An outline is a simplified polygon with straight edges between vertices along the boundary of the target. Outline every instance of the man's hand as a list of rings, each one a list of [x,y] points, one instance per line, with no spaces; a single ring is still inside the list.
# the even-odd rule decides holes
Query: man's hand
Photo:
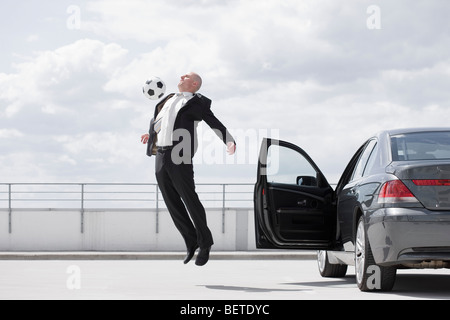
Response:
[[[235,143],[231,142],[228,142],[227,145],[227,152],[229,155],[233,155],[234,154],[236,150],[236,146]]]
[[[141,141],[143,144],[147,144],[147,143],[149,139],[149,134],[145,134],[141,136]]]

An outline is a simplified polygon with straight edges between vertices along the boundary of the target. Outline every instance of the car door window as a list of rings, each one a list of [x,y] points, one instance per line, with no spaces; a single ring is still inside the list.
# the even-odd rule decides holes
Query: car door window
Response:
[[[363,173],[363,177],[365,177],[371,174],[374,170],[374,168],[379,167],[381,164],[381,160],[380,155],[378,151],[379,150],[378,145],[376,143],[370,155],[366,165]]]
[[[359,159],[354,171],[353,175],[351,180],[355,180],[360,178],[362,177],[367,164],[367,162],[375,147],[377,143],[378,142],[374,139],[370,141],[369,141],[364,151]]]
[[[312,165],[298,152],[288,148],[282,147],[274,144],[269,147],[267,157],[267,181],[273,183],[277,183],[297,185],[308,186],[318,186],[317,178],[318,174]]]
[[[336,231],[337,215],[333,189],[329,184],[319,168],[304,150],[294,144],[284,141],[272,139],[263,139],[260,150],[257,174],[257,179],[254,190],[254,203],[256,244],[257,248],[281,248],[319,250],[330,250],[336,248]]]

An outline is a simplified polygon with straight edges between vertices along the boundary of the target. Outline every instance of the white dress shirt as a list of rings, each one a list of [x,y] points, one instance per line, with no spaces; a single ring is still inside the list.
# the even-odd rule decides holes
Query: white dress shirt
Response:
[[[175,121],[178,113],[193,96],[193,94],[189,92],[184,92],[182,93],[178,93],[176,94],[166,102],[164,106],[159,113],[155,121],[161,121],[161,129],[157,136],[157,141],[156,145],[159,147],[165,147],[173,145],[173,133]]]

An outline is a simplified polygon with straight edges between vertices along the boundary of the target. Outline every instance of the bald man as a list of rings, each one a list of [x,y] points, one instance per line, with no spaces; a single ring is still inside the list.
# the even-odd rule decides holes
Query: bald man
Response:
[[[179,93],[169,95],[156,105],[154,116],[150,123],[149,134],[144,134],[140,140],[147,145],[147,156],[156,155],[155,168],[156,178],[167,207],[176,227],[181,234],[186,244],[187,254],[183,263],[187,264],[193,257],[197,249],[200,248],[195,264],[202,267],[208,262],[211,247],[214,243],[212,235],[207,223],[206,212],[195,190],[194,174],[192,160],[197,148],[196,128],[199,122],[204,121],[210,126],[227,147],[228,154],[233,155],[236,149],[235,141],[226,128],[216,117],[211,110],[211,100],[198,93],[202,85],[202,79],[197,73],[191,72],[182,76],[178,85]]]

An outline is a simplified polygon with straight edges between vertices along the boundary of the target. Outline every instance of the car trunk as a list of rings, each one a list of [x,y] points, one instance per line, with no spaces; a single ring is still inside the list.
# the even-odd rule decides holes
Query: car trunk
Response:
[[[390,172],[397,176],[410,190],[417,199],[429,210],[450,210],[450,161],[444,162],[441,161],[437,162],[430,162],[423,163],[406,162],[398,163],[390,168],[394,169]]]

